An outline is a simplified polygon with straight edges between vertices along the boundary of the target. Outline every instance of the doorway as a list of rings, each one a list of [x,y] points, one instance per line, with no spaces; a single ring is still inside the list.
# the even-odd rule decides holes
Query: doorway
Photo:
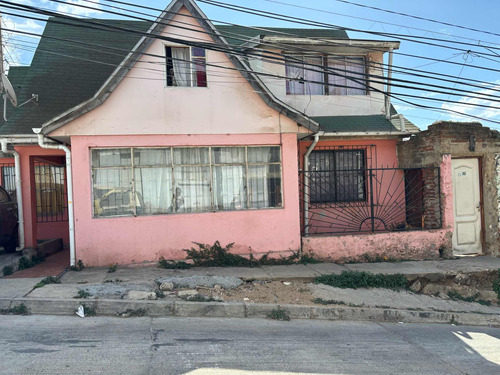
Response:
[[[454,218],[454,226],[452,242],[454,255],[472,255],[482,253],[482,220],[481,211],[482,199],[480,187],[480,170],[479,159],[475,158],[465,158],[461,159],[452,159],[453,208]]]

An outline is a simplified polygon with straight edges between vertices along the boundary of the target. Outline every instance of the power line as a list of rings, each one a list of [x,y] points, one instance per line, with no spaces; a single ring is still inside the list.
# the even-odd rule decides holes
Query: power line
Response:
[[[464,26],[436,20],[409,14],[376,7],[362,4],[356,3],[352,1],[342,0],[334,0],[336,1],[360,7],[373,9],[375,10],[389,13],[403,16],[412,18],[426,21],[439,24],[458,28],[476,32],[497,36],[500,36],[500,34],[484,30],[477,29]]]
[[[449,110],[452,112],[459,113],[457,114],[478,118],[477,116],[469,115],[457,111]],[[110,28],[113,29],[117,29],[123,31],[132,31],[137,33],[137,30],[128,30],[125,28]],[[205,43],[202,47],[214,50],[213,45],[209,46]],[[227,50],[223,51],[219,50],[219,52],[234,53],[234,49],[231,48],[229,52]],[[404,94],[397,94],[404,96],[415,97],[419,99],[423,98],[415,96]],[[431,107],[416,104],[414,104],[420,107],[425,108],[433,108]],[[182,42],[185,44],[197,45],[184,40]],[[178,40],[171,38],[163,38],[167,40],[172,40],[177,42]],[[100,24],[100,26],[104,26],[106,29],[111,27],[108,25],[104,25]],[[371,88],[375,91],[382,92],[381,90]],[[413,103],[400,99],[405,102],[412,104]],[[356,80],[351,77],[348,78],[354,81]],[[317,82],[315,83],[326,84],[323,82]],[[251,73],[256,73],[255,71],[251,71]],[[430,97],[426,99],[432,100]],[[277,77],[280,78],[287,78],[285,77]],[[461,104],[460,102],[456,104]],[[486,121],[491,121],[490,119]],[[50,13],[52,12],[47,12]],[[93,28],[95,27],[90,27]],[[147,35],[150,36],[152,35]],[[154,36],[157,37],[159,36]],[[228,67],[223,67],[226,68]]]
[[[456,77],[440,73],[433,72],[423,71],[426,75],[420,77],[438,80],[438,78],[430,77],[427,75],[430,74],[449,77],[455,79],[452,81],[447,81],[449,82],[456,83]],[[268,30],[264,28],[259,28],[246,26],[236,25],[228,23],[223,22],[223,23],[235,26],[266,31],[271,31],[275,33],[277,32],[274,30]],[[472,82],[476,82],[487,85],[491,83],[482,81],[475,80],[468,78],[461,78]],[[152,22],[151,20],[142,18],[125,15],[121,13],[111,12],[117,14],[124,16],[143,20],[147,20],[148,22]],[[397,72],[394,68],[398,68],[413,71],[419,71],[419,70],[403,67],[395,66],[393,65],[393,72]],[[230,38],[239,40],[243,40],[242,38],[237,38],[232,35],[242,35],[240,34],[232,33],[228,33]],[[414,57],[422,59],[428,59],[421,56],[405,54],[399,53],[399,54],[411,57]],[[468,85],[474,87],[480,88],[484,88],[484,86],[471,85],[471,84],[461,82],[461,84]],[[372,50],[379,52],[386,52],[383,50],[372,48],[366,48]],[[296,36],[296,35],[288,33],[278,32],[279,34]],[[433,61],[440,62],[446,62],[448,61],[436,59],[432,59]],[[334,45],[343,45],[339,43],[333,43],[330,41],[324,41]],[[475,66],[469,66],[475,68],[483,69],[483,67]],[[205,33],[205,32],[198,30],[188,29],[190,30]],[[381,66],[387,66],[387,64],[377,63]],[[462,62],[461,64],[450,62],[447,63],[456,64],[462,66]],[[409,73],[402,71],[398,71],[403,74],[407,74]],[[264,43],[263,44],[267,45],[271,45],[274,43]],[[142,7],[129,3],[126,4],[131,4],[131,6]],[[89,2],[95,3],[88,0],[82,0]],[[156,8],[151,8],[147,7],[147,9],[154,9]],[[178,27],[180,26],[170,25],[174,27]],[[185,22],[176,22],[186,24]],[[224,35],[228,32],[224,31]],[[223,21],[214,21],[217,22],[221,22]],[[263,50],[267,53],[270,52]],[[140,14],[142,13],[136,12],[134,12]],[[248,38],[244,40],[248,41]],[[98,10],[102,11],[100,8]],[[127,10],[129,12],[133,12],[128,10]],[[444,80],[440,78],[439,80]],[[213,35],[213,33],[209,33]],[[112,0],[105,0],[110,1]],[[98,8],[91,8],[94,9]],[[416,76],[415,74],[412,75]]]
[[[475,42],[481,42],[496,45],[500,45],[500,44],[484,40],[480,41],[476,39],[437,31],[426,29],[418,28],[406,25],[397,24],[379,20],[366,18],[343,13],[328,11],[324,9],[320,9],[303,6],[292,4],[286,2],[273,0],[263,0],[268,2],[273,3],[284,5],[291,7],[329,14],[338,15],[345,17],[378,23],[392,26],[396,26],[402,28],[421,31],[433,34],[443,35],[449,37],[467,40]],[[113,0],[102,0],[105,1],[109,1],[114,2]],[[488,48],[483,46],[481,47]]]

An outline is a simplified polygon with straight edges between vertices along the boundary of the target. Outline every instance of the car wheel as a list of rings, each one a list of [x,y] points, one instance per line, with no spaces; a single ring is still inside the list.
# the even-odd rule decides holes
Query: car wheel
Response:
[[[13,253],[17,250],[16,249],[18,241],[18,229],[16,226],[16,228],[13,232],[10,238],[4,245],[4,249],[6,253]]]

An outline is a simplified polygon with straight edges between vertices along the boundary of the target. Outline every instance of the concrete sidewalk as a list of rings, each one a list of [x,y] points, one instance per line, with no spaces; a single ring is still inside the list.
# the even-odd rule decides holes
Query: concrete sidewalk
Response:
[[[288,312],[291,318],[349,320],[457,323],[476,325],[500,326],[500,307],[457,301],[446,301],[434,297],[411,293],[374,289],[342,289],[307,284],[312,296],[337,302],[327,306],[312,303],[308,306],[300,305],[265,304],[245,302],[191,302],[180,299],[176,292],[167,292],[165,298],[157,299],[155,293],[158,289],[155,280],[167,277],[212,276],[237,278],[247,282],[269,282],[273,281],[310,282],[317,276],[327,274],[339,274],[345,270],[362,271],[387,274],[403,273],[410,279],[421,277],[435,278],[445,275],[455,275],[463,273],[500,270],[500,258],[483,256],[455,260],[366,263],[340,265],[331,263],[279,266],[266,266],[253,268],[223,267],[202,267],[183,270],[170,270],[158,268],[154,265],[117,268],[116,272],[108,273],[108,268],[86,268],[79,272],[69,271],[63,274],[59,284],[50,284],[42,288],[32,289],[42,278],[0,279],[0,309],[7,310],[23,304],[34,314],[74,314],[79,305],[103,315],[116,315],[137,311],[144,315],[161,316],[266,317],[273,309],[280,308]],[[74,299],[80,290],[92,291],[90,298]]]

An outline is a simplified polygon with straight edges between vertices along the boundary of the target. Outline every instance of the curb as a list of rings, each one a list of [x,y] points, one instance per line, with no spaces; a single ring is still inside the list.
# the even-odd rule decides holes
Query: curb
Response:
[[[0,309],[9,309],[24,304],[32,314],[49,315],[74,315],[78,307],[82,305],[95,311],[97,315],[108,316],[119,316],[127,311],[141,311],[141,316],[158,317],[200,317],[253,318],[266,318],[271,311],[278,308],[282,309],[293,319],[356,321],[416,323],[435,323],[480,326],[500,327],[500,315],[462,312],[417,311],[411,310],[384,308],[333,307],[294,305],[266,304],[260,304],[237,302],[195,302],[156,300],[152,301],[144,300],[120,300],[98,299],[92,300],[70,299],[0,298]]]

